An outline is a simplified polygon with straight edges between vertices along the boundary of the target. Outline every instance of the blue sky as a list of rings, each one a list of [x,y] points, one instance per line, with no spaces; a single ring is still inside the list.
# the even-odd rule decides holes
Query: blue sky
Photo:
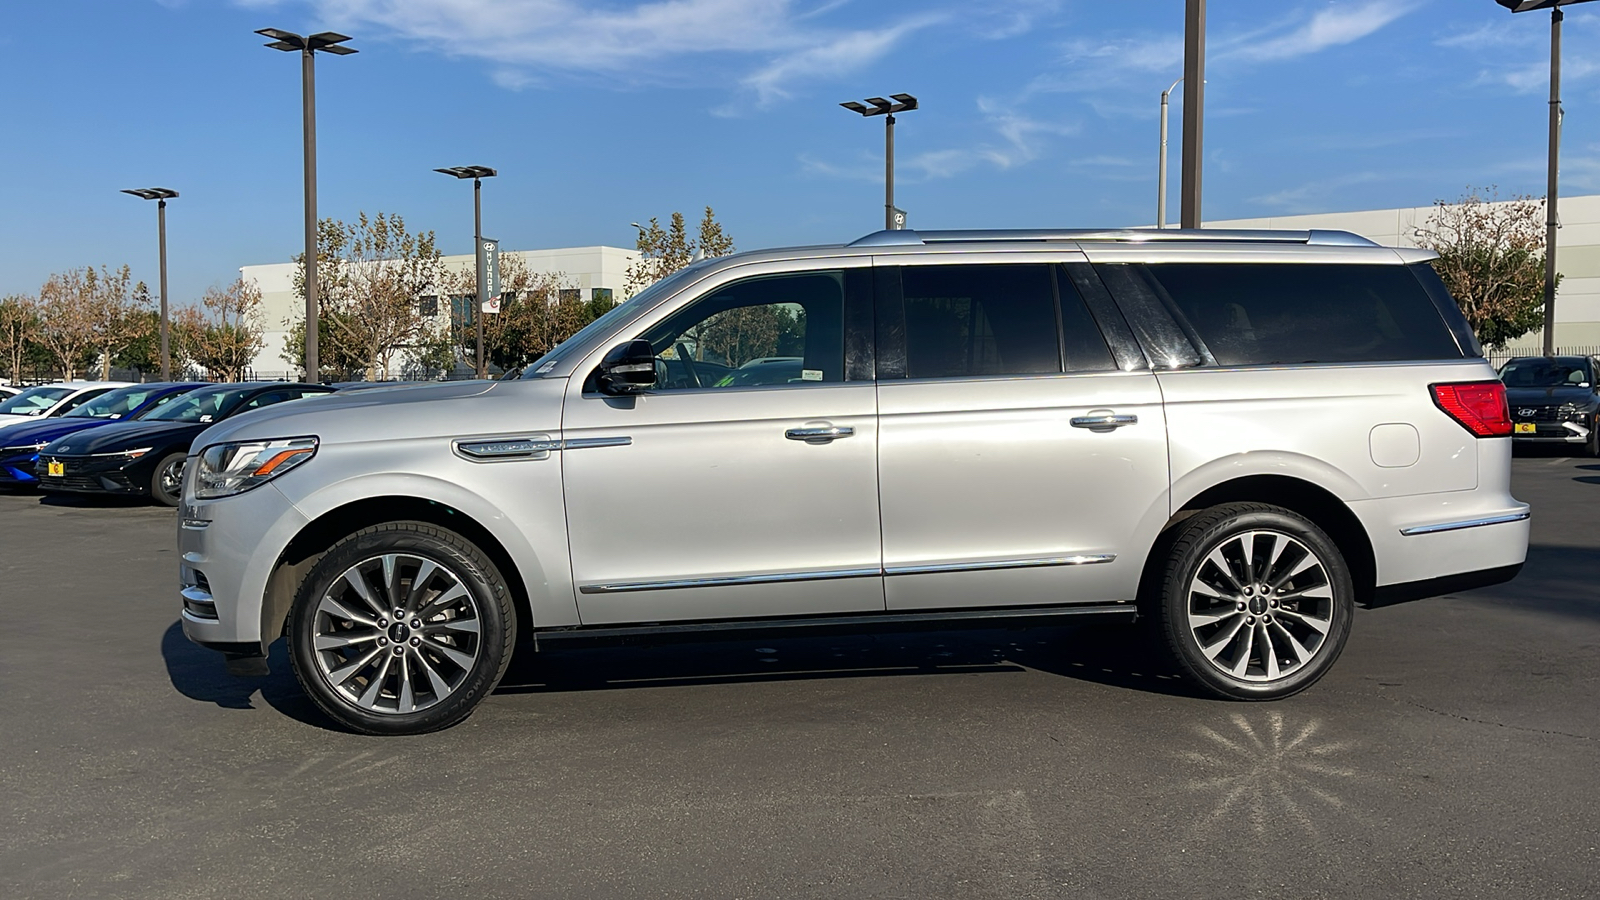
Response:
[[[359,211],[401,213],[410,227],[436,231],[445,253],[470,252],[471,187],[430,170],[479,163],[502,171],[485,185],[485,232],[510,248],[633,244],[631,222],[712,205],[741,248],[849,240],[881,225],[882,125],[839,109],[838,101],[910,91],[923,107],[899,118],[897,200],[917,227],[1111,226],[1154,220],[1158,94],[1181,74],[1183,0],[598,0],[14,0],[0,7],[0,165],[9,176],[0,227],[0,293],[34,293],[51,272],[86,264],[132,265],[136,278],[156,282],[155,205],[117,193],[122,187],[169,186],[183,194],[168,207],[172,298],[187,303],[246,264],[286,261],[302,242],[298,59],[263,48],[256,27],[350,33],[359,55],[318,58],[320,213],[348,220]],[[1549,15],[1512,15],[1489,0],[1215,0],[1210,5],[1204,214],[1216,218],[1421,205],[1490,183],[1505,193],[1543,194]],[[1600,3],[1570,9],[1566,27],[1563,193],[1600,193]],[[1172,113],[1172,218],[1176,218],[1181,89]]]

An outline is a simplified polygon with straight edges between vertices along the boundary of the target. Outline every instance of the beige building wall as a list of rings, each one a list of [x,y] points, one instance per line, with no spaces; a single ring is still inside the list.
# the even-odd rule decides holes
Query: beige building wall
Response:
[[[266,343],[251,366],[255,378],[298,378],[300,373],[282,357],[291,324],[303,318],[304,301],[294,290],[295,263],[276,263],[240,267],[241,278],[254,282],[262,293]],[[613,298],[619,302],[624,298],[627,267],[639,257],[636,250],[605,246],[536,250],[502,250],[502,256],[519,256],[532,274],[561,274],[569,287],[579,289],[583,301],[591,300],[596,289],[611,291]],[[471,255],[444,256],[441,261],[449,271],[469,273],[475,269],[475,257]],[[448,326],[450,309],[448,299],[440,297],[438,314],[441,325]]]
[[[1558,349],[1600,347],[1600,194],[1559,199],[1558,206],[1557,268],[1563,277],[1556,299],[1556,342]],[[1350,231],[1387,246],[1415,247],[1415,230],[1427,221],[1433,206],[1384,210],[1269,217],[1204,222],[1206,227],[1284,229],[1288,230],[1327,229]],[[1542,352],[1542,329],[1514,341],[1506,351],[1508,355]]]

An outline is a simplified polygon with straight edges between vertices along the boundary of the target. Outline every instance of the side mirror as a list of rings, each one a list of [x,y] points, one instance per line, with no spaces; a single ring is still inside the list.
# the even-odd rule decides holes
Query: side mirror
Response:
[[[607,394],[618,395],[636,394],[656,385],[656,370],[654,350],[648,341],[638,339],[616,346],[605,355],[597,371],[597,384],[600,391]]]

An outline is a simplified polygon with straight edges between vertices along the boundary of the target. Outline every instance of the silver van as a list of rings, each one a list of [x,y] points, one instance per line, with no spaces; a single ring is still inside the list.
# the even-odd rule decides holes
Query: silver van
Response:
[[[335,720],[361,733],[419,733],[459,722],[497,685],[515,645],[614,638],[1041,624],[1088,616],[1150,620],[1178,670],[1213,695],[1244,699],[1284,698],[1318,681],[1344,648],[1356,605],[1427,596],[1511,579],[1525,560],[1530,510],[1509,494],[1510,425],[1503,386],[1422,251],[1385,248],[1344,232],[1120,231],[881,231],[846,245],[759,251],[696,262],[621,304],[511,380],[379,389],[253,412],[214,426],[195,441],[186,471],[179,533],[184,633],[227,656],[236,673],[263,672],[267,646],[283,634],[301,686]]]

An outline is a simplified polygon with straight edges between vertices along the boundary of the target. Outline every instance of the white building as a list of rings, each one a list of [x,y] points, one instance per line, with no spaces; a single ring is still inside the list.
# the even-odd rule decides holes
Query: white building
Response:
[[[606,246],[514,251],[502,249],[501,256],[518,256],[531,274],[559,274],[568,289],[577,292],[576,297],[584,301],[608,295],[618,301],[623,300],[627,267],[638,258],[637,250]],[[253,281],[262,293],[262,319],[266,330],[264,347],[251,365],[251,374],[257,378],[298,378],[300,373],[282,357],[290,326],[304,318],[304,300],[294,289],[295,263],[276,263],[240,267],[240,275],[246,282]],[[471,255],[443,256],[442,261],[447,270],[469,273],[475,268],[475,257]],[[449,324],[450,308],[446,298],[441,298],[433,307],[442,324]]]
[[[1563,277],[1557,293],[1555,338],[1559,353],[1568,348],[1600,348],[1600,194],[1559,199],[1556,265]],[[1396,209],[1273,217],[1204,222],[1210,228],[1329,229],[1350,231],[1387,246],[1416,246],[1415,229],[1425,224],[1434,206]],[[1509,355],[1542,353],[1542,329],[1514,341],[1505,352]]]

